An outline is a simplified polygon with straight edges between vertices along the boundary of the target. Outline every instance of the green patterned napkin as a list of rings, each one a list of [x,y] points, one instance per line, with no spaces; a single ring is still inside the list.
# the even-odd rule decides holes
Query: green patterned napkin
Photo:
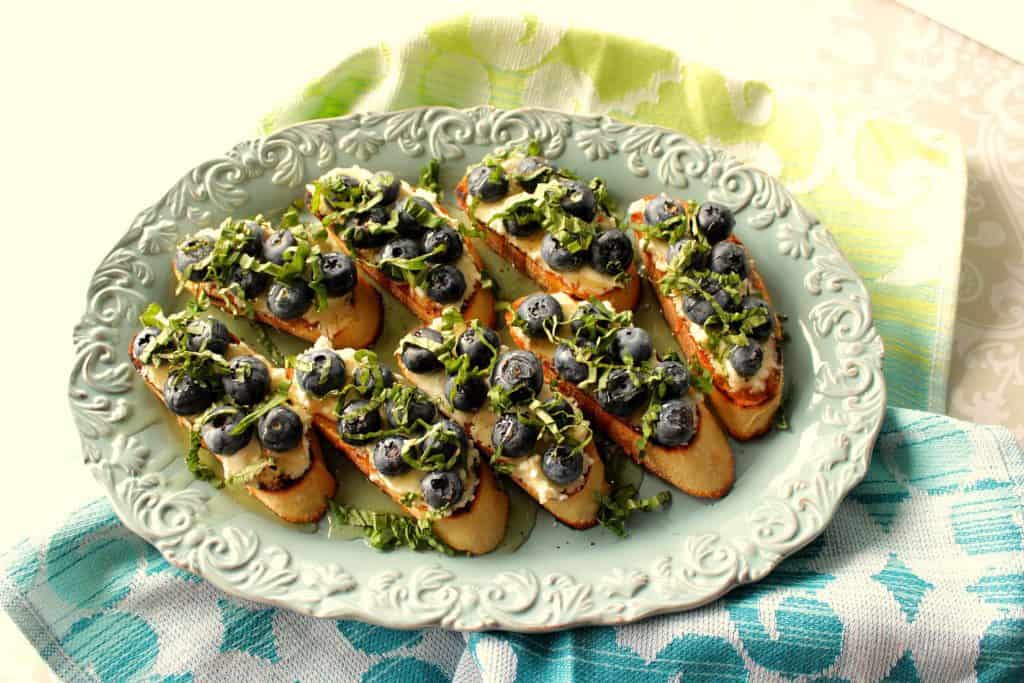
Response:
[[[431,26],[412,39],[359,51],[307,87],[296,100],[263,120],[265,131],[309,119],[336,116],[355,111],[386,110],[425,105],[464,107],[485,104],[506,108],[528,105],[578,112],[605,113],[625,121],[659,124],[731,151],[737,156],[779,177],[832,232],[869,287],[878,327],[886,343],[885,371],[891,405],[944,412],[962,239],[966,177],[963,153],[955,135],[797,95],[786,94],[761,82],[731,80],[709,66],[685,62],[666,49],[621,37],[542,24],[531,18],[489,18],[473,16]]]

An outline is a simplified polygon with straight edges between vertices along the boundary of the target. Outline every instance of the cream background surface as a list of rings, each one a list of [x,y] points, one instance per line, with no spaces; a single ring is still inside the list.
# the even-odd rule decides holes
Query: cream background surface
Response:
[[[9,327],[0,339],[6,390],[0,393],[9,476],[0,499],[0,548],[53,523],[99,492],[79,462],[78,442],[65,399],[72,328],[83,309],[83,293],[93,269],[139,209],[156,199],[184,170],[253,133],[262,114],[351,51],[480,4],[467,2],[389,3],[309,3],[301,16],[282,4],[185,2],[147,7],[137,3],[27,3],[5,7],[0,18],[0,74],[5,95],[0,117],[5,132],[0,178],[7,218],[4,313]],[[1024,185],[1019,151],[1024,145],[1024,68],[900,6],[882,0],[831,3],[826,7],[787,0],[776,3],[637,3],[599,8],[593,2],[518,2],[508,10],[535,12],[546,20],[642,38],[745,77],[903,113],[925,124],[959,130],[967,149],[972,182],[955,352],[974,361],[953,361],[950,413],[969,419],[1006,424],[1024,436]],[[0,618],[0,650],[15,651],[0,680],[46,679],[48,671],[5,617]],[[907,89],[906,54],[932,53],[934,68],[918,75]],[[1005,9],[985,12],[996,23],[1018,25]],[[768,35],[779,49],[758,50],[759,37]]]

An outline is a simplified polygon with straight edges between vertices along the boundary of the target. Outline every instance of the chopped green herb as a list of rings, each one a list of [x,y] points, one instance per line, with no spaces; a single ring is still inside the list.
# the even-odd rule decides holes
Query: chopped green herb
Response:
[[[416,519],[396,514],[359,509],[329,501],[330,515],[329,521],[330,525],[353,526],[362,529],[363,535],[371,546],[378,549],[387,550],[402,547],[418,550],[432,549],[448,555],[454,555],[455,551],[439,539],[434,533],[430,519]]]
[[[202,448],[202,441],[199,432],[191,429],[188,434],[189,443],[185,456],[185,463],[189,471],[199,480],[210,482],[217,488],[222,488],[224,484],[213,469],[201,462],[200,455]]]
[[[644,499],[639,499],[635,497],[638,491],[634,485],[630,484],[618,487],[608,496],[595,494],[600,506],[597,515],[599,523],[607,528],[620,537],[627,537],[626,523],[635,511],[650,511],[658,509],[670,503],[672,494],[668,491],[662,491],[655,495]]]
[[[226,486],[232,486],[247,485],[257,478],[266,468],[273,464],[274,461],[272,457],[267,457],[259,459],[246,466],[236,473],[228,477],[225,481]]]
[[[440,160],[435,157],[430,160],[426,166],[422,169],[419,180],[419,186],[428,190],[434,193],[439,201],[443,196],[443,190],[439,180],[440,164]]]

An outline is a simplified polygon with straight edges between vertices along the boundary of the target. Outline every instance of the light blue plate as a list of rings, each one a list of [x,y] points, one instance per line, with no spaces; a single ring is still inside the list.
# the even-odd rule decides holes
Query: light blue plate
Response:
[[[264,138],[248,141],[190,171],[159,202],[143,211],[97,270],[87,293],[87,312],[74,332],[75,358],[69,393],[88,467],[105,488],[121,520],[176,564],[200,575],[227,592],[318,616],[354,618],[399,628],[439,625],[456,629],[547,630],[592,623],[623,623],[657,613],[684,610],[710,602],[737,585],[757,580],[824,530],[845,494],[863,478],[885,406],[881,341],[873,325],[867,292],[827,232],[775,180],[719,151],[662,128],[628,125],[600,116],[578,116],[543,110],[421,108],[385,114],[361,114],[298,125]],[[413,182],[430,156],[442,159],[442,183],[450,189],[467,167],[498,145],[522,143],[536,137],[547,155],[583,175],[604,177],[622,209],[638,196],[666,190],[680,197],[721,202],[737,211],[737,232],[753,251],[792,339],[785,348],[790,430],[734,446],[737,459],[736,488],[723,500],[708,504],[677,492],[670,510],[635,516],[628,540],[600,528],[575,533],[539,512],[534,532],[519,550],[472,558],[406,551],[382,553],[359,542],[327,538],[325,522],[316,530],[283,524],[250,503],[193,480],[182,463],[183,436],[134,374],[125,349],[142,310],[150,302],[176,307],[169,261],[178,237],[232,215],[277,214],[302,193],[303,184],[335,166],[356,164],[392,170]],[[412,322],[398,304],[388,300],[388,320]],[[666,488],[658,479],[646,477],[644,496]],[[400,326],[393,322],[379,347],[388,350]],[[655,327],[662,325],[646,304],[639,318]],[[498,274],[506,296],[522,286]],[[252,338],[244,322],[233,329]]]

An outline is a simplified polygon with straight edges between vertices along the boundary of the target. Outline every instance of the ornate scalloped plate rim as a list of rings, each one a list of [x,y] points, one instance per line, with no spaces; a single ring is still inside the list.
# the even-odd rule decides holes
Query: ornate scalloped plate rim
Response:
[[[656,126],[625,124],[601,115],[575,115],[539,108],[518,109],[421,107],[385,113],[362,113],[296,124],[265,137],[241,141],[226,154],[194,168],[154,205],[142,212],[97,270],[89,290],[87,312],[75,330],[76,357],[68,394],[82,439],[85,462],[107,492],[117,516],[133,531],[155,545],[170,564],[202,576],[227,594],[319,617],[354,618],[392,628],[444,627],[467,631],[494,629],[539,632],[590,624],[622,624],[655,615],[696,608],[714,601],[736,587],[758,581],[825,530],[846,494],[863,479],[882,422],[886,391],[881,369],[883,347],[874,325],[865,286],[825,229],[775,180],[720,151],[699,144],[674,131]],[[404,582],[400,571],[383,572],[360,588],[362,600],[325,607],[335,595],[351,595],[358,583],[336,565],[294,566],[286,549],[262,545],[255,532],[225,526],[216,533],[198,518],[207,498],[196,486],[169,492],[161,473],[138,474],[147,448],[112,426],[126,418],[131,408],[109,394],[125,393],[131,382],[117,366],[98,371],[97,378],[110,383],[104,396],[90,374],[93,364],[114,363],[107,328],[126,314],[111,297],[138,281],[145,285],[154,277],[142,260],[131,260],[128,245],[138,239],[137,256],[151,255],[171,245],[175,221],[208,222],[212,211],[226,211],[245,202],[239,185],[273,167],[273,184],[298,186],[305,157],[315,158],[319,167],[330,165],[338,148],[365,163],[385,144],[396,143],[405,155],[418,158],[428,151],[447,160],[464,156],[460,144],[489,145],[512,143],[516,126],[542,141],[545,153],[558,157],[571,139],[591,162],[622,151],[629,171],[640,178],[650,174],[645,158],[659,159],[658,174],[664,184],[686,188],[688,176],[707,174],[717,164],[716,188],[727,203],[732,186],[746,178],[751,190],[738,209],[756,208],[749,222],[756,231],[777,226],[779,253],[809,260],[816,247],[826,255],[803,279],[812,295],[852,288],[849,298],[859,309],[827,310],[813,323],[823,337],[833,332],[852,354],[841,368],[815,367],[815,394],[821,381],[850,407],[870,391],[864,417],[836,436],[836,446],[846,454],[824,463],[824,470],[850,459],[855,437],[862,459],[852,475],[826,494],[826,504],[802,530],[794,510],[795,541],[731,539],[733,553],[746,541],[765,556],[757,566],[737,564],[719,585],[697,584],[700,567],[685,567],[680,578],[666,565],[665,580],[686,587],[655,602],[636,600],[637,593],[652,582],[650,569],[617,568],[594,584],[578,583],[571,575],[503,572],[486,583],[450,586],[453,574],[429,559]],[[712,551],[716,539],[687,537],[684,560],[704,561]],[[557,606],[556,617],[533,622],[516,615],[534,612],[543,601]],[[623,597],[602,610],[591,609],[597,593]],[[413,601],[399,613],[382,610],[381,600]],[[809,483],[796,479],[780,485],[792,497]],[[799,497],[795,511],[815,506],[812,499]],[[110,437],[113,447],[105,457],[98,440]],[[252,589],[260,579],[269,576],[267,592]],[[229,179],[218,184],[217,167],[226,167]],[[442,602],[422,601],[425,594],[442,595]],[[228,575],[241,571],[244,580],[233,584]],[[829,483],[821,476],[813,483],[828,490]],[[529,591],[529,597],[516,599],[516,588]],[[855,313],[852,327],[842,319],[849,312]],[[221,557],[233,549],[243,557]],[[336,140],[333,129],[346,133]],[[375,130],[387,123],[385,135]]]

